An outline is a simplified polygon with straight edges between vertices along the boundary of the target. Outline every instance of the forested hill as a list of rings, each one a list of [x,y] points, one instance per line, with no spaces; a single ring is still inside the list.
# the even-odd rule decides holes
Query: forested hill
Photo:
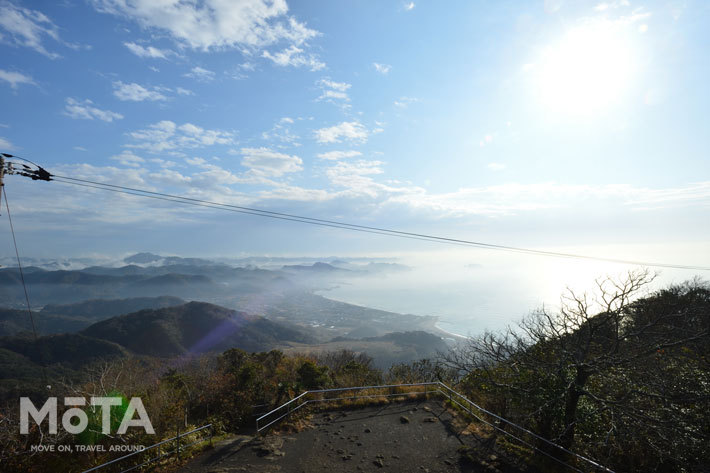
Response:
[[[294,327],[270,321],[262,317],[228,309],[204,302],[191,302],[180,306],[157,309],[149,309],[99,322],[82,331],[82,335],[114,342],[138,354],[162,357],[170,357],[190,353],[194,354],[212,351],[222,351],[235,346],[248,351],[262,351],[288,341],[307,343],[313,341],[306,333]]]
[[[463,373],[463,384],[470,395],[501,416],[519,423],[547,439],[556,439],[562,446],[599,460],[617,471],[709,471],[710,405],[710,287],[696,282],[671,287],[641,298],[636,297],[653,279],[647,272],[633,273],[624,281],[601,281],[595,298],[567,293],[561,312],[538,311],[523,320],[518,328],[501,333],[488,333],[449,353],[444,362]]]
[[[146,309],[154,309],[180,305],[186,302],[178,297],[162,296],[160,297],[151,297],[116,299],[100,299],[90,300],[74,304],[48,304],[41,310],[41,315],[49,314],[82,317],[99,320],[130,313]]]
[[[145,309],[152,309],[180,305],[186,303],[181,298],[167,296],[118,299],[96,299],[78,303],[61,305],[49,304],[34,315],[34,322],[37,333],[43,335],[66,333],[74,333],[86,328],[92,324],[104,319]],[[12,309],[0,308],[0,337],[32,333],[32,326],[26,309]]]

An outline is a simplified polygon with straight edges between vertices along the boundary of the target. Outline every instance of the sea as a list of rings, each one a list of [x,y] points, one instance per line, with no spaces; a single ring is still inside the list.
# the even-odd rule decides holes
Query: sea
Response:
[[[588,294],[593,312],[597,283],[607,278],[614,280],[624,279],[630,271],[641,271],[645,267],[605,262],[550,258],[527,255],[495,255],[476,259],[449,254],[415,258],[400,258],[398,262],[408,265],[410,270],[375,274],[366,276],[337,278],[330,287],[316,292],[325,297],[345,302],[394,312],[439,317],[437,328],[461,336],[475,336],[488,331],[499,331],[516,324],[524,317],[537,310],[557,311],[561,306],[563,296]],[[704,274],[689,270],[662,269],[652,283],[643,290],[640,295],[668,285],[682,282]],[[653,273],[655,268],[646,268]]]

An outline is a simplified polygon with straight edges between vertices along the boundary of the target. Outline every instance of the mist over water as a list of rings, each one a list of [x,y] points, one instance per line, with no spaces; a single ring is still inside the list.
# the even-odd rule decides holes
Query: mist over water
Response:
[[[551,258],[505,253],[461,251],[438,252],[402,255],[397,262],[410,266],[411,270],[360,277],[341,277],[334,279],[332,287],[317,292],[331,299],[394,312],[439,316],[438,328],[460,335],[477,335],[486,330],[499,330],[518,321],[530,312],[543,306],[554,311],[559,307],[560,297],[568,287],[579,293],[594,294],[595,280],[606,276],[621,277],[636,267],[610,263]],[[689,280],[696,276],[707,276],[696,271],[663,269],[649,290]]]

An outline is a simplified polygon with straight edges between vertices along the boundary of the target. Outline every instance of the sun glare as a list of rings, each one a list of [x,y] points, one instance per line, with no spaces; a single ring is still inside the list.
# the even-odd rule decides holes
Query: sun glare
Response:
[[[612,23],[600,22],[576,27],[568,31],[559,42],[550,46],[543,51],[539,62],[535,66],[539,97],[545,107],[555,111],[571,115],[587,115],[599,112],[620,101],[629,85],[633,70],[633,57],[630,40]]]

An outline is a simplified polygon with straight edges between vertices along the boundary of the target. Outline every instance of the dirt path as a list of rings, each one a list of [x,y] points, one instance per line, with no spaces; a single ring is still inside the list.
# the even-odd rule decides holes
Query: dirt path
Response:
[[[472,443],[471,436],[459,435],[462,426],[441,404],[433,401],[422,401],[392,404],[349,410],[335,410],[314,414],[310,420],[312,427],[298,433],[270,434],[260,438],[241,437],[202,455],[180,469],[177,473],[222,473],[243,472],[258,473],[377,472],[381,471],[422,473],[447,472],[494,472],[501,471],[485,461],[474,466],[461,461],[459,450],[462,445]]]

